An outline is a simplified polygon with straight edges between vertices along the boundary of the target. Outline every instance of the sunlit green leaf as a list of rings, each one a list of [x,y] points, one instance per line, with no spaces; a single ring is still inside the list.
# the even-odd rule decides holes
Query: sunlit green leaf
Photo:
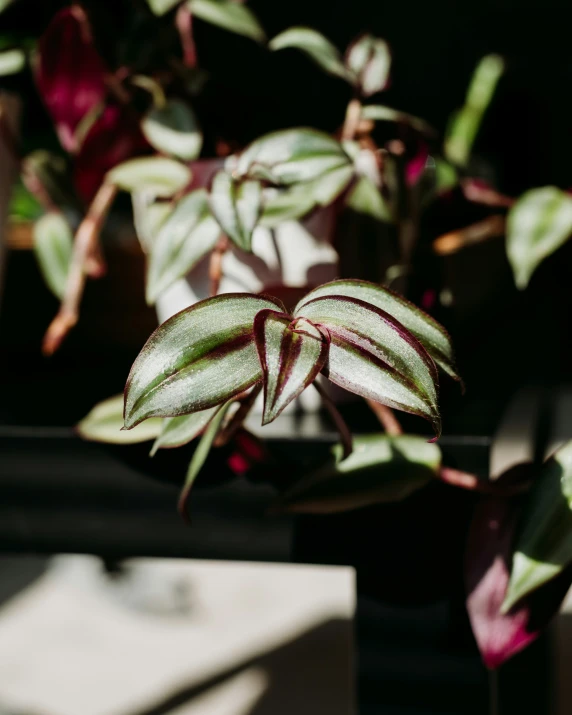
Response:
[[[163,224],[159,231],[151,249],[147,280],[146,294],[148,303],[153,304],[159,296],[177,280],[187,274],[197,262],[213,249],[220,235],[220,227],[210,213],[206,190],[200,189],[192,192],[179,201],[176,207]]]
[[[124,398],[121,394],[102,401],[91,410],[86,417],[81,420],[76,429],[80,436],[85,440],[115,444],[133,444],[148,441],[156,438],[161,431],[163,421],[159,419],[151,419],[129,431],[123,429],[123,412]]]
[[[377,220],[385,222],[392,222],[393,218],[388,204],[382,195],[380,190],[370,178],[366,176],[361,176],[346,199],[346,206],[355,211],[363,214],[368,215]]]
[[[154,443],[149,456],[153,456],[159,449],[179,447],[195,439],[204,429],[220,408],[220,405],[206,410],[186,415],[163,419],[161,432]],[[136,430],[147,423],[147,421],[142,423]]]
[[[270,423],[307,387],[312,383],[324,366],[328,355],[328,338],[311,324],[304,320],[293,321],[290,316],[271,310],[258,312],[254,322],[254,335],[264,377],[264,404],[263,425]]]
[[[21,49],[11,49],[9,50],[0,51],[0,76],[3,76],[18,73],[25,67],[26,61],[26,55]]]
[[[301,128],[280,131],[269,134],[255,141],[240,155],[236,170],[237,175],[266,180],[278,185],[288,185],[313,180],[333,170],[351,165],[350,159],[338,141],[326,134],[317,130]]]
[[[504,71],[504,60],[497,55],[487,55],[480,61],[475,70],[467,94],[464,106],[457,112],[452,117],[445,135],[444,147],[446,159],[460,166],[466,166],[485,113],[491,101],[498,83]]]
[[[179,510],[182,515],[186,516],[188,496],[193,485],[208,456],[219,431],[223,423],[227,413],[233,402],[229,401],[220,408],[210,422],[199,442],[189,465],[185,481],[179,500]]]
[[[227,30],[250,38],[258,42],[264,42],[266,38],[264,31],[257,19],[250,9],[236,0],[188,0],[187,4],[193,15],[203,20]]]
[[[387,43],[383,40],[370,35],[366,34],[353,43],[348,50],[346,61],[346,66],[363,96],[368,97],[384,89],[388,82],[391,63],[391,54]]]
[[[568,442],[560,449],[541,467],[540,472],[527,496],[523,512],[520,519],[508,590],[502,609],[505,613],[525,596],[557,576],[567,566],[572,562],[572,442]]]
[[[419,342],[398,322],[389,314],[362,299],[348,295],[355,286],[350,283],[347,296],[329,294],[318,297],[319,289],[310,293],[296,308],[294,317],[304,317],[327,330],[331,339],[328,361],[323,373],[333,382],[357,394],[398,409],[424,417],[432,423],[437,434],[440,435],[440,420],[437,403],[437,373],[434,362]]]
[[[370,282],[351,279],[342,279],[325,284],[307,294],[297,306],[296,311],[305,314],[303,309],[305,304],[317,298],[328,296],[344,296],[365,301],[395,318],[400,323],[417,338],[438,366],[455,379],[459,379],[455,365],[452,343],[449,335],[440,324],[409,301],[381,286]]]
[[[165,107],[153,108],[146,114],[141,123],[142,131],[149,142],[157,151],[185,160],[195,160],[201,152],[203,137],[196,116],[190,107],[182,101],[176,100],[169,100]]]
[[[375,121],[385,121],[405,124],[424,134],[433,135],[436,133],[429,123],[422,119],[410,114],[382,105],[367,105],[362,107],[361,117],[366,120]]]
[[[245,390],[262,379],[262,371],[254,342],[253,325],[255,315],[262,309],[282,310],[282,306],[270,300],[247,294],[227,294],[202,301],[180,312],[161,325],[150,337],[131,369],[126,388],[125,424],[129,429],[150,416],[171,417],[203,410],[218,405]]]
[[[180,0],[147,0],[149,6],[154,14],[161,16],[173,8],[182,1]]]
[[[65,293],[67,279],[73,248],[73,236],[70,226],[62,214],[53,212],[46,214],[37,221],[34,226],[34,251],[43,277],[47,285],[55,296],[61,300]]]
[[[292,27],[276,36],[269,44],[269,48],[275,51],[290,48],[296,48],[308,55],[317,65],[330,74],[347,79],[348,75],[341,56],[337,48],[326,38],[320,33],[308,27]]]
[[[118,165],[108,172],[106,180],[129,192],[139,191],[143,190],[157,197],[168,197],[183,189],[191,180],[191,171],[183,164],[173,159],[162,157],[145,157],[130,160]]]
[[[260,216],[262,201],[262,190],[259,182],[250,180],[242,181],[235,180],[228,172],[220,171],[214,178],[211,189],[210,204],[212,212],[223,231],[239,248],[245,251],[251,251],[252,235]]]
[[[354,437],[354,449],[350,456],[343,460],[343,449],[341,445],[334,446],[332,460],[323,467],[299,481],[282,497],[281,503],[286,510],[301,513],[335,513],[359,508],[378,503],[401,501],[434,479],[441,462],[441,455],[437,444],[427,443],[424,438],[408,435],[395,436],[379,435],[367,435]]]
[[[507,222],[507,254],[513,270],[516,284],[521,289],[526,287],[532,275],[541,262],[565,243],[572,234],[572,196],[556,187],[548,186],[526,192],[509,211]]]

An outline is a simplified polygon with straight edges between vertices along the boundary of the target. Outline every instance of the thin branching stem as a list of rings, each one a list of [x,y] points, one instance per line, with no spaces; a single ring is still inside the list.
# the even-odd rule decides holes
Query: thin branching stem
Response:
[[[223,234],[219,239],[211,254],[209,266],[210,291],[210,295],[214,296],[218,295],[222,278],[222,262],[224,255],[229,248],[229,238]]]
[[[262,384],[257,385],[240,400],[240,405],[228,423],[217,436],[213,444],[218,447],[226,445],[234,437],[236,433],[242,426],[248,415],[253,407],[256,400],[262,389]]]
[[[347,458],[353,451],[353,440],[351,432],[337,408],[317,379],[313,384],[320,395],[324,406],[327,410],[335,424],[337,430],[339,434],[343,450],[343,459]]]
[[[371,399],[367,399],[367,404],[376,416],[387,435],[396,436],[403,434],[403,430],[402,427],[391,408]]]
[[[45,355],[51,355],[58,349],[69,332],[77,323],[79,316],[79,308],[85,285],[87,275],[95,275],[97,265],[101,276],[101,263],[102,259],[99,247],[99,235],[108,212],[117,192],[117,188],[111,184],[104,183],[100,188],[91,205],[75,236],[74,246],[68,274],[65,293],[58,313],[50,325],[45,335],[42,348]]]
[[[185,65],[190,68],[196,68],[198,63],[197,53],[193,30],[193,20],[191,11],[187,5],[182,3],[176,13],[176,26],[178,31],[183,52],[183,61]]]

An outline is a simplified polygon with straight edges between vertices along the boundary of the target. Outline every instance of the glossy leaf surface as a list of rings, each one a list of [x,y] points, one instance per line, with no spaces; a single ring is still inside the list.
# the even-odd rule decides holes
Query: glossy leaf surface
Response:
[[[46,214],[37,221],[34,226],[34,251],[43,277],[47,285],[55,296],[61,300],[64,296],[69,268],[73,249],[73,237],[71,229],[67,221],[62,214],[53,212]]]
[[[431,356],[438,366],[455,379],[459,379],[455,366],[452,344],[450,337],[443,327],[430,316],[402,297],[377,284],[353,279],[343,279],[328,283],[308,293],[296,308],[296,313],[303,311],[303,307],[307,302],[316,298],[339,295],[362,300],[389,314],[394,318],[416,337]]]
[[[450,161],[460,166],[466,166],[469,160],[473,146],[485,114],[494,94],[497,85],[504,71],[504,61],[499,55],[487,55],[479,62],[471,80],[464,105],[458,112],[453,115],[446,133],[444,143],[445,156]]]
[[[426,418],[432,423],[438,436],[440,433],[440,420],[437,404],[437,372],[433,360],[415,337],[389,314],[365,301],[350,296],[328,295],[317,298],[314,291],[296,307],[295,317],[304,317],[327,330],[331,339],[328,361],[323,373],[333,382],[359,395]]]
[[[84,440],[115,444],[134,444],[155,439],[161,431],[163,421],[159,419],[151,419],[131,430],[123,430],[123,414],[124,396],[121,394],[105,400],[94,407],[83,420],[81,420],[75,429]]]
[[[384,89],[388,85],[391,62],[391,54],[387,43],[383,40],[370,35],[366,34],[353,43],[348,50],[346,61],[346,66],[356,85],[363,96],[368,97]]]
[[[339,51],[329,40],[320,33],[308,27],[292,27],[276,36],[269,44],[269,48],[274,51],[292,48],[300,50],[310,57],[318,66],[330,74],[343,78],[348,80],[348,74]]]
[[[543,260],[549,256],[568,240],[572,234],[572,196],[556,187],[548,186],[526,192],[509,211],[507,222],[507,254],[513,270],[516,284],[521,289],[525,288],[535,270]]]
[[[204,429],[220,408],[221,407],[218,406],[202,411],[176,417],[163,419],[161,432],[154,443],[149,456],[153,456],[159,449],[166,448],[174,448],[186,444],[196,438]],[[148,423],[144,422],[140,427]]]
[[[212,212],[223,231],[240,249],[250,252],[252,243],[252,235],[260,215],[262,203],[262,190],[259,181],[237,181],[227,172],[221,171],[214,178],[211,189],[210,204]]]
[[[272,422],[292,400],[299,396],[304,389],[311,384],[324,367],[328,354],[328,339],[311,324],[304,320],[293,321],[291,316],[271,310],[265,310],[258,313],[254,322],[254,332],[257,349],[264,375],[264,404],[263,425]]]
[[[250,9],[236,0],[189,0],[187,4],[192,14],[196,17],[230,31],[250,38],[258,42],[264,42],[266,38],[264,31],[257,19]]]
[[[351,161],[338,141],[326,134],[312,129],[301,128],[274,132],[254,141],[239,157],[236,171],[238,175],[269,181],[276,185],[287,185],[314,180],[330,171],[351,165]]]
[[[378,503],[400,501],[424,486],[435,477],[441,462],[440,450],[437,445],[429,443],[423,438],[410,435],[391,436],[383,435],[369,435],[354,437],[354,450],[348,458],[342,459],[343,450],[340,444],[333,448],[333,458],[328,464],[299,481],[280,500],[286,510],[301,513],[334,513],[363,507]]]
[[[127,161],[117,166],[107,173],[106,180],[129,192],[144,190],[157,197],[169,197],[184,188],[191,181],[191,172],[186,166],[175,160],[163,157],[144,157]]]
[[[502,607],[505,612],[526,596],[557,576],[572,562],[572,441],[559,450],[541,467],[540,472],[527,496],[523,512],[519,524],[519,533],[516,541],[508,591]]]
[[[181,199],[174,210],[162,225],[152,246],[149,264],[146,293],[148,303],[153,304],[159,296],[177,280],[185,275],[206,255],[213,249],[220,235],[220,227],[210,213],[206,191],[200,188]]]
[[[254,342],[253,325],[255,315],[263,309],[282,310],[281,306],[269,300],[246,294],[227,294],[204,300],[180,312],[165,322],[152,334],[133,365],[126,385],[125,416],[126,427],[131,428],[146,418],[154,416],[169,417],[200,411],[221,404],[262,379],[262,372]]]
[[[159,152],[188,161],[196,159],[201,152],[203,137],[195,113],[186,103],[178,100],[169,100],[165,107],[159,108],[152,108],[144,117],[141,124],[142,131],[149,143]]]

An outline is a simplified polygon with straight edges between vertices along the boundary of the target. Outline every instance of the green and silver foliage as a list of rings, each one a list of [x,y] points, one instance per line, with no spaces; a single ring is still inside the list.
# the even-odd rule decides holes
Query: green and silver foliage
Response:
[[[192,177],[190,169],[175,159],[159,156],[132,159],[118,165],[106,174],[106,181],[115,185],[122,190],[132,193],[139,191],[144,191],[157,198],[168,198],[181,191],[188,185]]]
[[[54,295],[61,300],[64,296],[73,247],[73,238],[71,229],[68,222],[62,214],[57,212],[50,212],[41,217],[35,224],[33,234],[35,255],[43,277],[47,285]]]
[[[498,83],[504,71],[504,61],[500,56],[491,54],[484,57],[479,63],[474,72],[466,97],[464,106],[452,116],[446,133],[444,145],[445,157],[454,164],[464,168],[468,164],[472,148],[487,109],[491,101]]]
[[[224,233],[232,240],[235,245],[243,250],[251,252],[252,236],[261,212],[262,200],[262,188],[260,182],[253,180],[239,181],[225,171],[221,171],[214,178],[211,189],[210,204],[212,212]]]
[[[506,239],[507,243],[507,254],[513,271],[516,284],[521,289],[525,288],[537,267],[549,256],[564,244],[572,234],[572,196],[556,187],[548,186],[529,191],[520,197],[508,214]]]
[[[23,70],[26,64],[26,55],[22,50],[16,48],[12,49],[0,50],[0,76],[15,74]]]
[[[431,422],[437,435],[441,432],[437,400],[437,369],[433,356],[451,374],[455,376],[450,341],[443,329],[409,303],[378,287],[356,281],[342,281],[329,284],[309,293],[290,316],[274,299],[246,294],[227,294],[202,301],[174,316],[159,327],[150,338],[132,367],[125,391],[125,427],[129,429],[151,417],[171,417],[198,412],[223,404],[261,382],[264,388],[264,423],[270,422],[321,373],[337,384],[359,395],[425,418]]]
[[[194,112],[186,103],[178,100],[169,100],[164,106],[154,107],[146,114],[141,123],[141,127],[144,135],[153,148],[162,153],[187,161],[196,159],[200,155],[203,139],[199,124]]]
[[[383,90],[388,82],[391,63],[391,53],[385,41],[368,34],[364,35],[350,45],[344,59],[336,46],[320,33],[308,27],[301,26],[290,28],[276,36],[269,44],[270,50],[297,49],[303,52],[327,73],[345,80],[363,97],[368,97]]]
[[[299,481],[281,497],[280,504],[284,510],[300,513],[317,513],[328,514],[360,508],[377,503],[401,501],[436,478],[441,464],[440,448],[435,443],[428,443],[424,438],[411,435],[390,436],[386,435],[355,436],[353,452],[344,460],[342,445],[335,445],[332,449],[332,458],[328,463]]]
[[[96,405],[76,426],[76,430],[81,437],[86,440],[111,444],[120,444],[124,445],[140,443],[156,439],[161,433],[163,419],[151,419],[139,425],[135,429],[127,431],[123,428],[124,422],[123,417],[124,395],[120,394],[103,401]]]
[[[555,453],[543,466],[530,491],[527,495],[519,526],[519,531],[515,547],[509,585],[502,609],[505,614],[523,598],[557,576],[572,563],[572,442],[568,442]]]

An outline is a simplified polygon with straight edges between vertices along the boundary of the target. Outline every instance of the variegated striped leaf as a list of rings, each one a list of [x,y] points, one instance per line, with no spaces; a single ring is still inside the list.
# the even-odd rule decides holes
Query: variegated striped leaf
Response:
[[[525,288],[537,267],[572,236],[572,196],[556,187],[548,186],[529,191],[522,195],[509,212],[507,222],[507,253],[513,272],[517,287],[521,289]]]
[[[187,0],[187,5],[193,16],[229,31],[252,39],[258,42],[264,42],[266,38],[264,30],[251,10],[243,4],[234,0]]]
[[[313,298],[297,307],[294,316],[306,318],[316,325],[328,330],[331,339],[329,357],[324,372],[329,379],[352,392],[395,408],[424,417],[431,422],[438,437],[441,428],[437,402],[437,372],[434,362],[420,342],[400,323],[386,312],[368,303],[353,297],[336,295]]]
[[[236,169],[236,175],[269,181],[276,185],[289,185],[316,179],[326,173],[342,167],[351,165],[351,161],[339,142],[327,134],[313,129],[300,128],[278,131],[267,135],[253,142],[239,157]]]
[[[247,252],[251,252],[252,236],[260,215],[262,203],[262,189],[259,181],[237,181],[228,172],[220,171],[214,178],[211,189],[210,204],[212,212],[223,231],[239,248]]]
[[[346,66],[350,75],[354,78],[354,82],[363,96],[368,97],[384,89],[388,83],[391,63],[391,55],[389,47],[385,41],[368,34],[361,37],[349,47],[346,59]]]
[[[272,422],[292,400],[296,398],[309,385],[313,382],[324,366],[328,355],[329,339],[310,323],[303,319],[293,321],[291,316],[271,310],[265,310],[258,313],[254,322],[254,335],[264,377],[264,404],[263,425]]]
[[[155,441],[149,456],[153,456],[159,449],[179,447],[195,439],[204,429],[220,408],[220,406],[216,406],[202,411],[176,417],[167,418],[162,421],[162,427],[161,432]]]
[[[190,182],[192,175],[190,170],[182,163],[170,158],[158,156],[131,159],[116,166],[107,173],[106,180],[122,189],[131,193],[135,191],[143,190],[156,197],[169,197],[181,190]]]
[[[413,304],[400,296],[379,285],[365,281],[350,279],[342,279],[325,284],[307,294],[297,306],[296,311],[303,311],[303,306],[316,298],[339,295],[362,300],[389,314],[415,336],[440,368],[454,379],[459,380],[455,364],[452,343],[447,331],[436,321]]]
[[[220,226],[210,213],[206,191],[200,188],[180,200],[175,209],[163,224],[151,249],[148,271],[146,293],[148,303],[153,304],[161,293],[189,271],[207,254],[213,249],[220,235]]]
[[[275,51],[293,48],[300,50],[310,57],[321,69],[332,75],[348,80],[349,74],[344,65],[340,52],[329,40],[320,33],[308,27],[301,26],[289,28],[272,39],[269,44],[269,49]]]
[[[150,337],[132,367],[125,390],[125,426],[129,429],[145,419],[155,416],[170,417],[201,411],[220,404],[262,380],[262,371],[254,342],[253,325],[255,315],[263,309],[282,310],[282,306],[276,302],[253,295],[230,293],[201,301],[175,315],[160,326]]]

